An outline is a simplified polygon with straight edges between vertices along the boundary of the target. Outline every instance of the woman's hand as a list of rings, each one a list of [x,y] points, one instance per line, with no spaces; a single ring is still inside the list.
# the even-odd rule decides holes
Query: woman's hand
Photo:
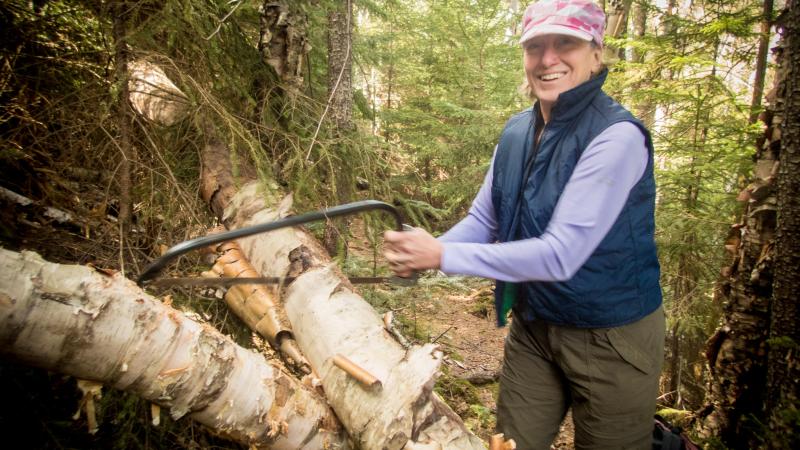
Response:
[[[439,268],[441,263],[442,249],[442,244],[426,231],[420,228],[415,228],[410,231],[385,231],[384,236],[384,255],[389,262],[391,268],[398,277],[409,277],[415,271]]]

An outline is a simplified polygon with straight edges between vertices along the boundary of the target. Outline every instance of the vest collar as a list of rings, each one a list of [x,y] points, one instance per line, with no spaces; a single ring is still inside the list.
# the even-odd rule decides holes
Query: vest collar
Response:
[[[571,89],[560,94],[550,113],[550,122],[563,122],[570,121],[583,111],[593,100],[600,91],[608,75],[608,69],[603,69],[598,75],[591,78],[585,82]],[[541,119],[540,105],[537,100],[533,110],[533,115],[536,120]]]

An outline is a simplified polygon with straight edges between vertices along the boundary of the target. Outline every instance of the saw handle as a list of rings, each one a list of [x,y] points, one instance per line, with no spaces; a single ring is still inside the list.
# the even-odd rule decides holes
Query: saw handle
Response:
[[[302,225],[311,222],[337,217],[350,215],[373,210],[382,210],[391,214],[395,219],[397,231],[404,231],[408,226],[403,224],[398,210],[393,206],[387,203],[375,200],[364,200],[336,206],[329,208],[299,215],[291,216],[271,222],[251,226],[225,232],[197,238],[182,242],[170,248],[160,257],[147,266],[137,279],[137,284],[142,287],[147,281],[156,277],[167,264],[180,256],[197,249],[249,236],[292,226]],[[410,278],[401,280],[409,280],[404,282],[414,283]]]

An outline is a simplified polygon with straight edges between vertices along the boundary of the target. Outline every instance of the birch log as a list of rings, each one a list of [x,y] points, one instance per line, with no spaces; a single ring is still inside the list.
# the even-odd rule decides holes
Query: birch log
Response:
[[[170,410],[171,416],[176,419],[188,414],[191,418],[232,439],[247,445],[277,449],[312,449],[347,448],[347,439],[331,411],[319,396],[264,360],[262,356],[240,347],[208,325],[196,323],[140,290],[135,284],[118,274],[110,276],[82,266],[51,264],[31,252],[17,253],[0,248],[0,354],[31,365],[85,379],[95,380],[116,388],[133,392]]]
[[[435,448],[458,449],[485,448],[484,444],[466,428],[460,418],[432,391],[442,360],[442,353],[432,344],[405,349],[385,329],[382,320],[370,305],[358,295],[312,236],[300,228],[287,228],[239,240],[239,245],[258,272],[265,276],[296,276],[295,281],[282,289],[281,298],[300,348],[321,380],[328,401],[351,436],[360,447],[367,449]],[[272,221],[288,214],[290,196],[282,196],[277,188],[266,183],[250,182],[237,191],[230,170],[229,149],[212,139],[203,151],[202,194],[227,227],[233,228]],[[338,353],[379,379],[381,389],[368,388],[332,363]]]
[[[136,60],[128,64],[129,78],[128,82],[129,100],[132,106],[137,113],[154,123],[165,126],[171,126],[186,116],[188,110],[189,102],[185,94],[178,88],[158,65],[146,60]]]
[[[405,349],[385,330],[381,318],[353,289],[331,262],[326,253],[311,235],[298,228],[278,230],[271,233],[241,240],[240,244],[251,263],[264,276],[299,276],[281,293],[286,312],[301,350],[321,379],[326,397],[352,438],[364,449],[434,448],[465,450],[486,446],[465,427],[462,420],[432,391],[442,359],[442,353],[432,344]],[[291,205],[291,196],[284,196],[277,187],[268,183],[234,183],[229,149],[211,135],[206,135],[208,142],[202,154],[201,195],[229,229],[274,220],[287,215]],[[379,379],[381,389],[368,389],[332,363],[338,353]],[[209,134],[214,128],[209,126],[202,131]]]

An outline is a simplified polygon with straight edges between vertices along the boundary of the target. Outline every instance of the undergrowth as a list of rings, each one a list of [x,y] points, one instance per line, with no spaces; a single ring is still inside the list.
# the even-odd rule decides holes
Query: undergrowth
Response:
[[[481,281],[476,284],[474,280],[468,277],[446,277],[432,273],[421,274],[417,286],[403,287],[389,285],[365,286],[359,288],[360,294],[381,314],[391,311],[394,315],[395,326],[414,343],[423,344],[435,341],[440,347],[446,359],[433,390],[461,417],[467,427],[481,438],[488,441],[489,437],[495,433],[496,413],[493,409],[487,406],[487,397],[496,403],[498,392],[498,382],[479,386],[473,385],[470,381],[451,374],[450,364],[464,359],[457,348],[451,347],[441,333],[434,332],[433,322],[442,301],[449,295],[465,295],[478,293],[474,308],[490,308],[491,295],[483,295],[487,282]],[[356,258],[351,258],[350,266],[357,267],[365,262]],[[425,311],[420,310],[422,303],[426,305]],[[476,315],[488,314],[488,310]]]

